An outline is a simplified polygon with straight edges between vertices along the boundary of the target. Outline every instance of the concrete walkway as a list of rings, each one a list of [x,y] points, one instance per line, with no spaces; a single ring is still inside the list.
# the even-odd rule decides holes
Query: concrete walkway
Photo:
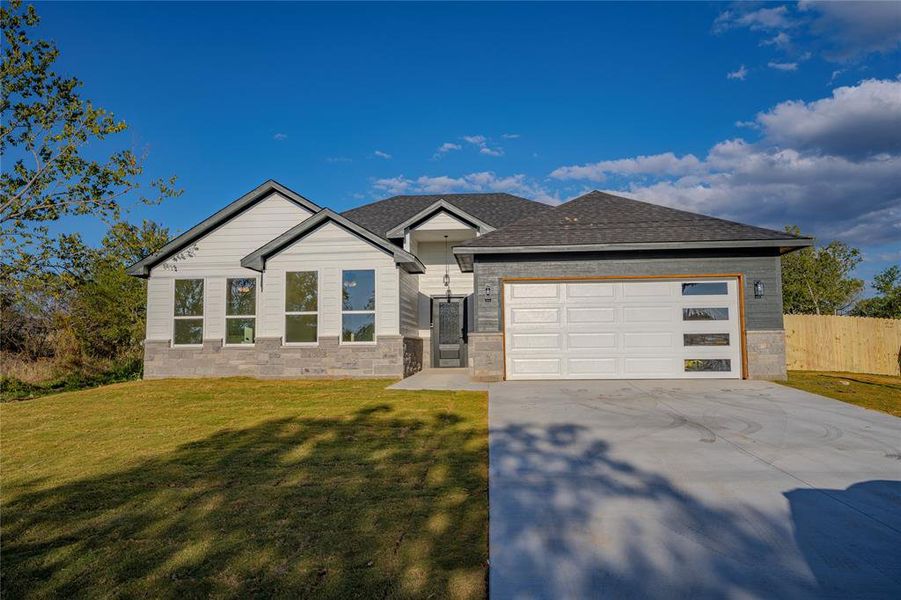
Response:
[[[489,407],[490,443],[490,594],[492,598],[901,598],[901,419],[770,383],[745,381],[706,380],[698,381],[637,381],[509,382],[491,385]]]
[[[427,368],[390,386],[389,389],[415,390],[452,390],[485,391],[489,390],[489,384],[471,381],[469,368]]]

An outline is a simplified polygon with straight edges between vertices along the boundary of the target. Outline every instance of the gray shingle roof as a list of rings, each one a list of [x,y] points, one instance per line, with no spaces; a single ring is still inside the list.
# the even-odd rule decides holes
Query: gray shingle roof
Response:
[[[788,246],[809,244],[809,238],[802,238],[783,232],[743,224],[630,199],[597,191],[592,191],[542,214],[521,219],[507,226],[464,243],[457,248],[476,248],[626,244],[644,244],[690,242],[768,241],[786,240]]]
[[[343,212],[343,216],[379,235],[384,237],[387,232],[442,199],[497,229],[521,219],[546,213],[553,209],[548,205],[505,193],[471,193],[467,194],[408,195],[395,196]]]

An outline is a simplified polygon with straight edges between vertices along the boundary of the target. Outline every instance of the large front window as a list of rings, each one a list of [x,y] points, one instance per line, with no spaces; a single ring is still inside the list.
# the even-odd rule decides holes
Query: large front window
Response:
[[[253,344],[255,340],[256,280],[252,278],[231,278],[226,281],[226,344]]]
[[[285,315],[285,332],[284,339],[286,343],[316,343],[318,339],[318,272],[286,272]]]
[[[342,274],[342,342],[375,342],[375,270],[346,270]]]
[[[173,345],[201,345],[203,340],[203,299],[204,283],[203,279],[179,279],[174,281],[174,306]]]

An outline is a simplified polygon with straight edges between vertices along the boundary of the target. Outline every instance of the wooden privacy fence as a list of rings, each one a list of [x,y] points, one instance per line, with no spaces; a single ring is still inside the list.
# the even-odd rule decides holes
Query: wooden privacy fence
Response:
[[[784,315],[787,368],[793,370],[836,371],[896,375],[901,374],[899,366],[899,354],[901,350],[901,320],[827,315]]]

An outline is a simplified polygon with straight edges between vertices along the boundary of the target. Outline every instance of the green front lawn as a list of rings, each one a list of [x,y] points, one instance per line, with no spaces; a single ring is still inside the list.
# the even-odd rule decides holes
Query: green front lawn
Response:
[[[860,406],[901,417],[901,376],[875,375],[854,373],[801,371],[789,371],[787,385],[806,391],[829,397]]]
[[[484,597],[487,553],[487,394],[472,392],[406,392],[385,390],[386,381],[267,381],[228,379],[131,382],[0,406],[2,421],[2,590],[5,597],[265,596],[300,597]]]

